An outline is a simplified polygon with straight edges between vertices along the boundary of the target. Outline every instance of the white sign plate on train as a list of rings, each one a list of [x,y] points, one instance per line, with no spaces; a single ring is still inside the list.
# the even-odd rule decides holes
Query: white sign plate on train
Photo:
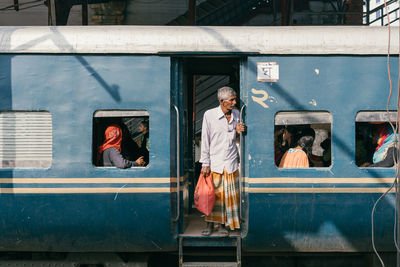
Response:
[[[262,82],[276,82],[279,78],[279,65],[275,62],[257,62],[257,81]]]

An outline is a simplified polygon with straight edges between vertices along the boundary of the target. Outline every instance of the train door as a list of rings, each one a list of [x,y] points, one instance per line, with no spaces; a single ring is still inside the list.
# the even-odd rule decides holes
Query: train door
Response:
[[[199,161],[200,157],[202,118],[205,111],[218,106],[217,90],[224,86],[230,86],[236,91],[239,100],[237,106],[239,110],[244,106],[243,92],[242,87],[246,85],[242,77],[243,60],[237,57],[222,58],[208,57],[194,57],[190,58],[180,58],[174,59],[176,63],[177,80],[176,85],[178,89],[174,95],[175,102],[178,106],[180,119],[180,130],[181,172],[182,182],[180,210],[181,216],[180,233],[187,235],[201,236],[201,232],[206,226],[203,215],[196,210],[193,197],[198,178],[200,173],[201,165]],[[239,236],[240,232],[236,230],[235,234]],[[236,144],[240,146],[239,137]]]
[[[247,74],[248,102],[246,107],[248,132],[246,145],[248,166],[247,186],[249,209],[248,219],[249,229],[247,239],[243,240],[243,245],[249,250],[265,247],[271,250],[278,248],[293,249],[293,244],[299,245],[304,235],[289,238],[287,233],[310,233],[311,226],[319,220],[314,220],[314,214],[318,211],[317,200],[319,196],[314,195],[315,178],[322,180],[335,175],[331,172],[332,158],[331,144],[333,121],[332,111],[334,104],[324,94],[335,94],[334,90],[323,90],[330,80],[329,75],[321,76],[319,68],[314,66],[320,66],[327,63],[306,57],[286,56],[249,56],[247,63]],[[306,183],[308,178],[311,184],[308,189]],[[318,226],[312,231],[320,231]]]

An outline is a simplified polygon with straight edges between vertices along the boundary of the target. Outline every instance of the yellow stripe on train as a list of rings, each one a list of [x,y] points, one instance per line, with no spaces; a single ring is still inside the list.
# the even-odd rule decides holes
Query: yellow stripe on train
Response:
[[[362,188],[358,187],[352,188],[339,188],[335,187],[329,188],[292,188],[294,187],[288,188],[271,188],[265,187],[251,188],[245,187],[245,191],[249,193],[383,193],[388,192],[389,188],[382,187],[378,188]],[[393,187],[388,193],[395,193],[395,189]]]
[[[395,178],[361,178],[363,177],[357,178],[302,178],[280,177],[273,177],[269,178],[245,178],[244,180],[251,184],[291,184],[289,183],[298,184],[380,184],[384,184],[393,183]]]
[[[139,184],[150,183],[161,184],[176,183],[176,177],[150,178],[143,177],[145,178],[0,178],[0,184],[43,184],[104,184],[108,183]],[[252,178],[244,177],[242,181],[252,184],[288,184],[292,183],[297,184],[384,184],[393,183],[394,178],[316,178],[302,178],[282,177],[260,178]],[[188,179],[187,175],[181,177],[181,181]]]
[[[171,178],[166,178],[0,178],[0,184],[10,183],[19,184],[94,184],[117,183],[130,184],[157,183],[166,183],[168,184],[172,182],[176,182],[176,177]]]
[[[102,193],[116,193],[120,194],[127,193],[170,193],[172,189],[168,188],[152,188],[142,187],[138,188],[121,187],[117,188],[0,188],[0,193],[5,194],[72,194],[93,193],[97,194]]]

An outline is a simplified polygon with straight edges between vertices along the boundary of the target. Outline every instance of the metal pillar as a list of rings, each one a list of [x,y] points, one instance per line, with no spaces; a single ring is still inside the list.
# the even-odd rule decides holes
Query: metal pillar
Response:
[[[56,13],[55,0],[49,0],[48,13],[48,24],[51,26],[55,26],[56,24]]]
[[[82,0],[82,25],[88,25],[88,0]]]
[[[189,0],[189,19],[188,24],[191,25],[196,25],[196,0]]]

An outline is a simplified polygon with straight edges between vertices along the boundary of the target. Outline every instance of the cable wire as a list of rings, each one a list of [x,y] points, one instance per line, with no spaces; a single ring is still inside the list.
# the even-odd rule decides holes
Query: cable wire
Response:
[[[397,221],[398,216],[396,215],[398,210],[397,208],[398,186],[397,180],[398,174],[398,170],[397,159],[398,158],[394,157],[394,163],[396,167],[396,173],[395,178],[392,184],[387,191],[383,194],[375,201],[371,214],[371,237],[372,245],[374,252],[378,258],[382,266],[382,267],[386,267],[380,255],[377,250],[375,245],[374,230],[374,216],[376,209],[376,207],[381,200],[395,187],[396,194],[395,217],[395,221],[394,234],[395,238],[394,241],[397,251],[399,251],[398,246],[396,241],[397,225],[396,221]],[[387,67],[389,83],[389,95],[387,101],[387,112],[388,120],[392,128],[395,135],[395,144],[397,148],[398,146],[397,133],[399,113],[396,122],[396,127],[394,127],[390,119],[389,105],[392,93],[392,84],[390,68],[390,54],[391,36],[390,19],[390,15],[388,11],[387,2],[388,1],[384,0],[384,5],[388,22],[388,39],[387,62]],[[399,96],[398,94],[397,102],[399,103]],[[397,113],[399,112],[397,107]]]
[[[382,266],[383,267],[385,267],[385,265],[377,250],[375,245],[374,230],[374,215],[376,208],[376,207],[382,198],[386,196],[392,189],[394,187],[394,183],[392,183],[392,184],[388,190],[379,197],[377,201],[375,201],[371,214],[371,223],[372,227],[371,236],[373,249],[379,260]]]
[[[394,235],[393,237],[396,249],[399,255],[400,251],[398,244],[398,240],[399,228],[398,230],[399,224],[399,209],[400,199],[399,178],[399,168],[397,160],[398,160],[400,153],[400,148],[398,142],[396,145],[397,148],[395,161],[396,171],[396,180],[395,178],[396,184],[396,201],[395,206],[394,227]],[[397,113],[396,128],[397,130],[399,126],[400,110],[399,112],[400,100],[400,72],[398,74],[398,87],[397,108]],[[400,71],[400,50],[398,52],[398,60],[399,58],[398,65],[398,71]],[[400,26],[399,28],[399,45],[400,43]],[[399,6],[399,10],[400,8],[400,2],[398,2]],[[400,128],[399,131],[400,133]]]

